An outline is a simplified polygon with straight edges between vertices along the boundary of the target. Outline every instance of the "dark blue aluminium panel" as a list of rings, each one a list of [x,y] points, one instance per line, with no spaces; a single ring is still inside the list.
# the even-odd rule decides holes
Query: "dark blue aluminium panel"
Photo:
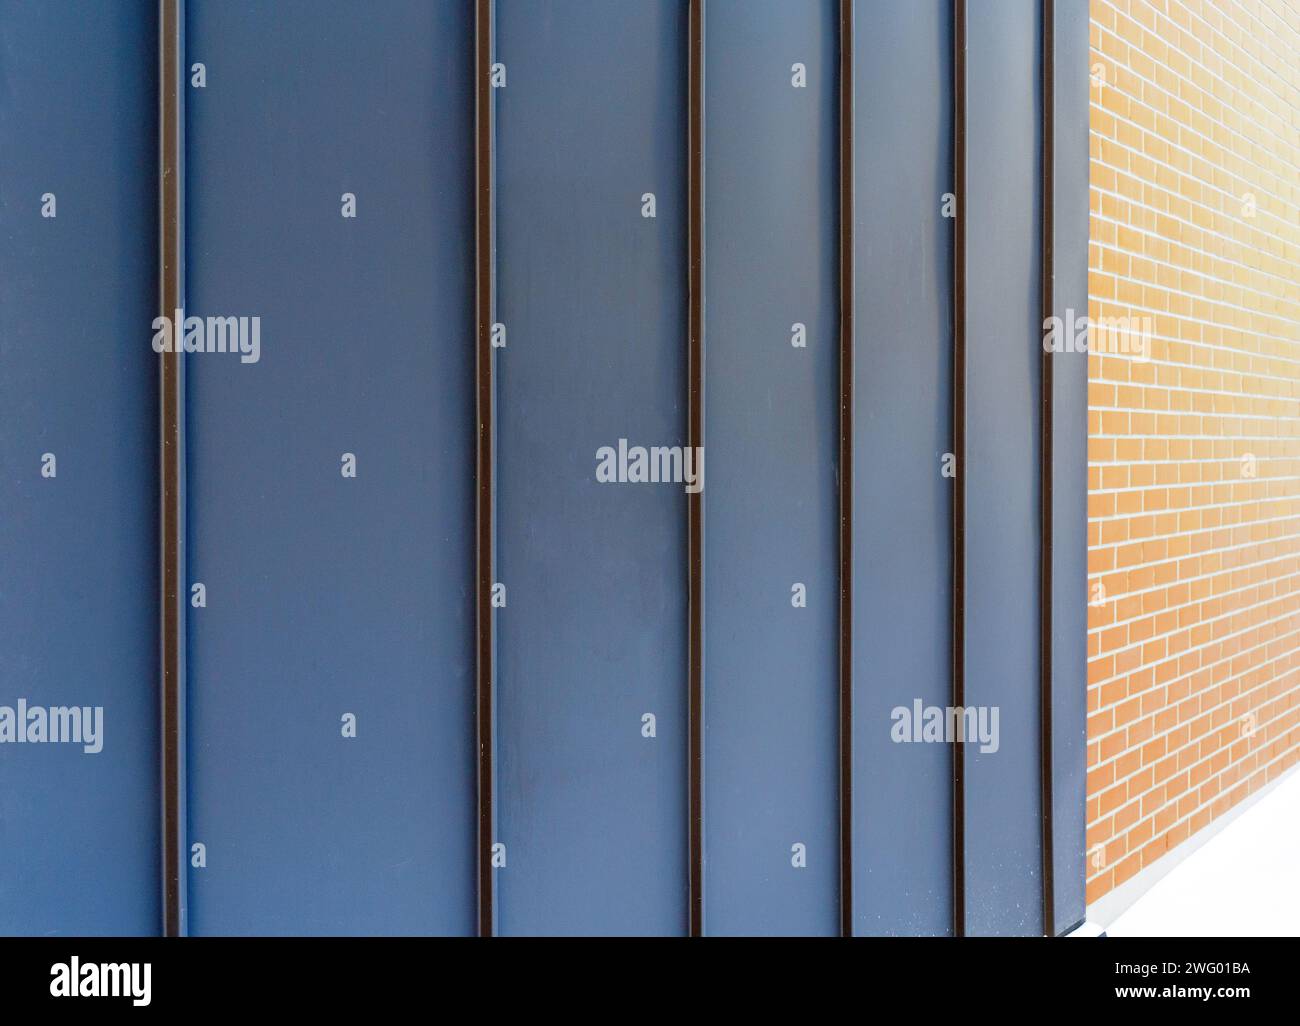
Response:
[[[970,4],[968,36],[968,195],[963,197],[968,224],[967,287],[966,461],[959,469],[966,481],[965,706],[980,708],[991,741],[964,745],[966,928],[970,935],[1042,933],[1040,756],[1040,416],[1042,345],[1040,298],[1041,149],[1040,4],[1031,0],[978,0]]]
[[[1054,933],[1066,931],[1085,918],[1086,694],[1087,365],[1086,352],[1053,354],[1052,605],[1052,732]],[[1088,302],[1089,182],[1089,15],[1087,5],[1069,0],[1054,0],[1054,90],[1053,239],[1054,307],[1059,316],[1072,309],[1078,319],[1086,314]]]
[[[206,608],[189,608],[189,840],[206,846],[206,867],[190,870],[191,930],[196,933],[466,933],[474,929],[473,548],[472,10],[460,1],[189,3],[187,66],[206,64],[206,87],[187,89],[188,312],[200,316],[261,316],[260,360],[247,364],[227,353],[189,354],[189,573],[207,586]],[[344,217],[346,193],[355,197],[355,217]],[[345,737],[347,715],[356,716],[355,737]]]
[[[113,1],[0,2],[0,654],[0,934],[149,934],[159,930],[157,493],[157,361],[148,344],[157,298],[157,3]]]
[[[706,16],[706,438],[707,462],[705,573],[705,787],[706,929],[711,934],[838,934],[838,517],[836,475],[838,432],[837,20],[836,0],[710,0]]]
[[[947,743],[914,742],[916,710],[951,705],[951,521],[954,478],[943,474],[952,446],[952,216],[944,216],[945,195],[952,190],[952,0],[871,0],[855,6],[854,116],[855,128],[855,315],[853,612],[854,900],[855,934],[943,935],[952,929],[952,749]]]
[[[496,354],[498,567],[508,604],[497,612],[497,833],[507,861],[497,872],[499,931],[505,934],[676,934],[686,928],[685,495],[683,483],[598,482],[597,449],[685,444],[685,175],[686,5],[673,0],[615,4],[602,0],[502,0],[497,6],[497,56],[507,80],[497,91],[498,313],[509,340]],[[654,737],[643,737],[645,715],[654,716]]]

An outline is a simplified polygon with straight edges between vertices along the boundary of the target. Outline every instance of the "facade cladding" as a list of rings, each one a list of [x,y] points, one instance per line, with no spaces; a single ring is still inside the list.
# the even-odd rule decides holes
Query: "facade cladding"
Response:
[[[1113,329],[1089,359],[1088,902],[1124,883],[1300,761],[1300,290],[1300,5],[1287,0],[1092,0],[1090,315]]]
[[[1300,508],[1295,497],[1300,438],[1300,10],[1292,0],[975,0],[222,0],[0,0],[0,739],[78,743],[0,744],[0,932],[15,934],[1061,934],[1096,900],[1296,763],[1300,747]],[[243,351],[155,355],[148,342],[158,310],[233,320]],[[670,451],[686,481],[639,484],[627,456],[642,446]],[[952,743],[923,726],[952,704],[974,709],[976,730]],[[1087,312],[1092,354],[1072,344]]]

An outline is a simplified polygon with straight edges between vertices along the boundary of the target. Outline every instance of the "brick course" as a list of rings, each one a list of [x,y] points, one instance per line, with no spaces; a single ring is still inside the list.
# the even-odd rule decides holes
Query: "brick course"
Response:
[[[1092,48],[1090,318],[1150,318],[1149,359],[1112,352],[1089,355],[1088,902],[1095,901],[1300,761],[1300,0],[1090,0]]]

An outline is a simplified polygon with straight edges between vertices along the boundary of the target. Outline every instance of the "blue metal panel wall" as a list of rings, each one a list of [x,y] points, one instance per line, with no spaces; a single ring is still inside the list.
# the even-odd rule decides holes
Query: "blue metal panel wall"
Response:
[[[704,926],[708,933],[834,933],[840,925],[839,629],[852,628],[852,929],[860,933],[949,933],[1040,933],[1046,836],[1054,932],[1083,918],[1086,359],[1068,352],[1043,363],[1040,305],[1081,315],[1087,304],[1087,6],[1054,0],[1053,65],[1044,66],[1042,4],[1028,0],[856,0],[852,69],[853,246],[840,254],[839,3],[709,0],[705,36],[705,291]],[[188,314],[260,318],[260,356],[188,354],[188,583],[205,586],[205,603],[188,608],[188,788],[178,806],[205,864],[187,869],[193,933],[472,933],[476,927],[474,5],[455,0],[187,3],[185,233]],[[596,468],[601,447],[684,445],[687,419],[688,10],[680,0],[501,0],[497,5],[497,219],[496,480],[496,765],[496,929],[505,934],[679,934],[688,928],[687,502],[683,483],[602,483]],[[0,706],[103,706],[103,746],[0,744],[0,932],[147,933],[159,928],[157,360],[147,347],[158,290],[157,3],[0,0],[0,644]],[[838,623],[839,256],[853,257],[852,621]],[[963,617],[965,704],[998,710],[997,752],[895,742],[896,713],[953,701],[953,616]],[[964,166],[964,260],[942,202]],[[1050,653],[1050,775],[1042,764],[1041,652]],[[968,8],[965,78],[955,82],[955,16]],[[960,426],[966,439],[956,482],[941,473]],[[953,816],[953,770],[964,770],[964,816]],[[1051,517],[1049,564],[1039,550],[1044,509]],[[1050,109],[1039,75],[1055,67]],[[965,561],[950,556],[964,521]]]
[[[504,0],[497,5],[497,60],[506,66],[506,87],[497,90],[498,314],[509,340],[498,352],[498,573],[508,604],[497,612],[498,838],[506,847],[506,866],[496,872],[499,927],[501,933],[673,934],[684,930],[686,913],[685,646],[685,493],[681,484],[597,483],[595,454],[601,446],[680,446],[684,443],[685,261],[685,5],[669,0],[616,5],[598,0]],[[656,716],[656,737],[643,737],[643,715]],[[642,217],[646,193],[655,194],[656,218]]]
[[[159,917],[157,740],[157,448],[156,362],[148,341],[156,304],[157,160],[156,3],[114,1],[25,3],[0,0],[0,427],[0,702],[16,717],[18,705],[102,708],[100,752],[75,743],[0,744],[0,934],[142,934],[156,931]],[[44,194],[53,194],[53,217],[43,216]],[[53,476],[42,475],[46,453],[54,455]]]
[[[967,254],[966,459],[958,471],[965,479],[967,512],[965,528],[965,705],[998,710],[998,750],[983,752],[979,744],[965,744],[965,819],[966,929],[969,934],[1036,934],[1042,927],[1039,713],[1040,382],[1042,347],[1040,300],[1041,107],[1040,64],[1040,5],[1030,0],[980,0],[969,4],[967,162]]]
[[[189,578],[207,587],[207,607],[189,609],[189,840],[206,845],[207,867],[190,871],[191,929],[197,933],[466,933],[474,926],[473,601],[472,24],[466,3],[398,0],[379,3],[189,3],[187,66],[206,64],[207,87],[188,89],[188,313],[261,316],[261,359],[251,364],[221,353],[189,355]],[[356,197],[356,218],[343,218],[342,194]],[[357,717],[356,738],[343,737],[343,715]],[[356,457],[356,478],[342,476],[345,452]]]
[[[837,3],[827,0],[794,5],[782,0],[711,0],[707,7],[705,79],[707,100],[706,195],[707,316],[705,622],[706,930],[712,934],[833,934],[838,932],[837,629],[838,560],[836,467],[838,430],[837,211]],[[807,866],[798,869],[791,847],[803,844]],[[807,85],[796,86],[794,64],[803,64]]]
[[[1085,918],[1084,859],[1086,822],[1086,672],[1087,482],[1085,452],[1087,433],[1087,356],[1083,352],[1053,355],[1052,430],[1052,572],[1052,774],[1054,933],[1066,931]],[[1050,0],[1054,7],[1054,158],[1052,170],[1054,309],[1059,315],[1070,309],[1081,319],[1088,309],[1089,172],[1089,17],[1087,5],[1070,0]]]
[[[855,933],[945,935],[952,927],[952,750],[948,745],[894,742],[895,711],[951,704],[951,526],[953,478],[943,476],[945,454],[952,453],[952,218],[943,216],[944,196],[952,191],[952,0],[874,0],[857,4],[854,59],[856,289],[854,423],[854,775]]]

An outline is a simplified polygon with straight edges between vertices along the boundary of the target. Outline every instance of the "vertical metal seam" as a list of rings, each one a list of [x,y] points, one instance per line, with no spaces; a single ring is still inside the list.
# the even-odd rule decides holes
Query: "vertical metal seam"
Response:
[[[1053,628],[1052,574],[1053,380],[1052,355],[1044,349],[1041,354],[1040,555],[1040,783],[1043,914],[1043,933],[1048,936],[1055,934],[1053,785],[1052,764]],[[1041,256],[1041,314],[1043,331],[1054,313],[1054,167],[1055,151],[1054,96],[1055,86],[1054,51],[1055,39],[1054,0],[1042,0],[1042,49]]]
[[[964,604],[965,600],[966,426],[966,238],[968,199],[967,180],[967,0],[954,0],[954,97],[954,190],[957,200],[953,239],[953,442],[957,473],[954,479],[952,510],[952,699],[954,707],[965,708],[965,635]],[[953,884],[953,935],[965,936],[965,837],[964,748],[960,732],[953,741],[953,824],[952,876]]]
[[[185,895],[182,812],[184,703],[184,566],[183,543],[184,520],[183,383],[179,345],[160,355],[159,371],[160,489],[160,578],[161,854],[164,937],[182,936],[185,931]],[[162,316],[172,320],[182,305],[181,199],[182,23],[181,0],[159,0],[159,249],[160,265],[159,298]],[[173,325],[177,342],[181,324]]]
[[[839,422],[839,695],[840,917],[841,936],[851,937],[853,933],[852,678],[852,606],[853,450],[852,446],[854,367],[854,269],[853,238],[854,200],[853,177],[853,0],[840,0],[839,79],[839,300],[840,311]]]
[[[704,234],[704,94],[704,0],[690,0],[688,17],[688,297],[687,392],[687,445],[700,453],[704,443]],[[693,937],[704,935],[703,654],[703,490],[687,493],[688,683],[688,881],[688,932]]]
[[[476,779],[477,817],[477,927],[479,936],[493,936],[495,924],[495,902],[492,857],[494,839],[493,712],[494,633],[492,617],[494,488],[493,473],[493,374],[491,336],[494,309],[493,252],[493,132],[491,71],[494,0],[475,0],[475,298],[477,327],[475,351],[476,397],[476,484],[475,517],[477,582],[476,595],[476,736],[478,751]]]

